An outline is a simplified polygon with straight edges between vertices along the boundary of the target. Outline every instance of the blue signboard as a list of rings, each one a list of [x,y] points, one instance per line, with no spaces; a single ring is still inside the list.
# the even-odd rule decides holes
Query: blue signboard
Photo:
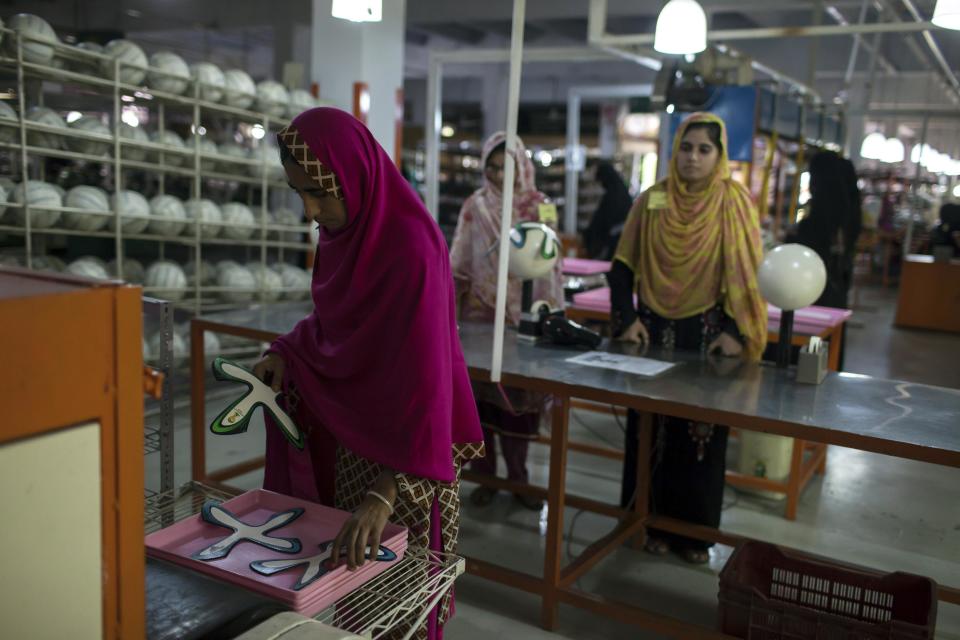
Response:
[[[710,99],[708,111],[717,115],[723,119],[727,129],[730,161],[751,161],[753,138],[756,127],[756,103],[757,95],[756,88],[752,86],[725,86],[714,89]],[[670,120],[670,137],[671,143],[681,122],[689,113],[674,112]],[[668,159],[672,151],[672,145],[667,151]]]

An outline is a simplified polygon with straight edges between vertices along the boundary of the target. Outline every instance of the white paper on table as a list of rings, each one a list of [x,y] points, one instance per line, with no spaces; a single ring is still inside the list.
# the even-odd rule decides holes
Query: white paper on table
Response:
[[[591,351],[574,357],[568,358],[565,362],[588,366],[609,369],[649,377],[656,376],[676,366],[676,363],[666,362],[648,358],[618,354],[601,351]]]

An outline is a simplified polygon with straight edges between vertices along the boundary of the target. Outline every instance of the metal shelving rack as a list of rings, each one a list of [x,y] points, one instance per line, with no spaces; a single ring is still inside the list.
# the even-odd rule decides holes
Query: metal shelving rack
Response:
[[[271,189],[288,189],[285,181],[272,178],[263,143],[254,149],[255,160],[220,154],[205,154],[200,149],[202,115],[220,116],[263,128],[264,138],[288,123],[286,119],[259,112],[207,101],[200,99],[202,84],[190,80],[192,95],[178,95],[120,82],[120,69],[138,69],[164,75],[164,71],[128,64],[101,54],[65,44],[29,38],[9,29],[0,29],[5,47],[14,42],[15,55],[0,55],[0,69],[16,72],[19,120],[0,118],[0,128],[17,128],[19,136],[16,143],[0,143],[0,150],[13,153],[23,181],[30,178],[30,159],[54,158],[105,165],[111,169],[113,193],[124,189],[125,171],[136,170],[154,173],[159,181],[159,192],[164,193],[166,176],[192,178],[191,197],[202,198],[205,183],[216,182],[260,188],[259,222],[248,226],[254,231],[250,239],[242,240],[201,235],[202,221],[186,221],[187,229],[193,228],[193,235],[169,236],[124,233],[120,211],[116,207],[100,212],[66,207],[48,208],[52,211],[111,217],[114,223],[113,230],[90,232],[59,227],[37,228],[32,224],[29,204],[7,203],[1,206],[24,209],[24,225],[0,224],[0,233],[24,236],[26,266],[33,267],[35,239],[47,235],[114,238],[118,277],[123,278],[124,240],[157,241],[161,258],[165,243],[192,247],[192,259],[200,265],[205,247],[218,245],[259,249],[259,262],[266,267],[268,250],[275,249],[281,261],[284,251],[310,252],[314,246],[308,242],[289,241],[290,234],[308,234],[307,224],[289,225],[268,222],[269,195]],[[75,85],[106,98],[112,97],[112,133],[108,136],[34,122],[26,120],[28,83],[40,83],[37,99],[30,106],[43,106],[42,84],[47,82]],[[163,144],[136,140],[121,135],[122,109],[131,100],[142,100],[155,112],[159,135],[164,134],[168,107],[191,111],[192,148],[180,149]],[[113,65],[113,79],[23,60],[23,44],[32,40],[54,48],[54,61],[66,59],[79,60],[98,67],[105,62]],[[28,145],[28,133],[39,133],[109,144],[112,150],[110,155],[92,155],[68,150]],[[203,286],[198,278],[183,300],[175,302],[175,306],[197,313],[218,308],[236,308],[250,303],[210,303],[210,295],[231,290],[220,287]],[[123,152],[127,148],[145,150],[159,158],[156,162],[133,161]],[[234,172],[205,170],[202,165],[209,162],[236,167]],[[258,286],[253,301],[269,302],[268,293]],[[272,294],[304,294],[300,289],[270,289]],[[167,161],[175,157],[191,166],[178,166]],[[257,169],[258,177],[249,176],[250,169]],[[43,179],[43,164],[41,160],[38,172]]]
[[[156,489],[146,488],[146,498],[148,505],[151,498],[163,493],[172,491],[174,487],[174,420],[173,387],[174,364],[172,343],[173,337],[173,312],[169,303],[161,300],[143,297],[144,328],[151,327],[157,330],[160,336],[157,360],[151,365],[164,376],[160,399],[147,398],[144,413],[144,455],[160,454],[160,473],[159,482]]]
[[[465,569],[465,559],[455,555],[435,553],[410,547],[398,564],[332,605],[315,616],[318,621],[361,636],[374,639],[384,638],[401,628],[410,628],[405,638],[411,637],[417,626],[436,605]],[[176,491],[167,491],[147,498],[145,513],[145,529],[148,534],[199,512],[206,500],[226,501],[235,496],[230,493],[191,481]]]

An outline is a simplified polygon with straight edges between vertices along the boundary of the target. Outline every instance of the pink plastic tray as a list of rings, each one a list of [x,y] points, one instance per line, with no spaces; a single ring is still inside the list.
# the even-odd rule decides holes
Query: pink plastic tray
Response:
[[[569,275],[581,275],[581,276],[602,274],[610,271],[611,265],[610,261],[605,261],[577,258],[563,258],[561,265],[562,273]]]
[[[248,542],[241,542],[234,547],[228,556],[219,560],[203,561],[192,559],[191,555],[228,535],[230,530],[203,521],[199,513],[146,537],[147,553],[247,588],[290,605],[293,609],[306,615],[318,612],[400,561],[406,549],[407,533],[405,528],[390,524],[384,529],[381,545],[393,551],[397,557],[392,561],[366,562],[361,568],[351,572],[342,564],[298,591],[293,588],[304,568],[297,567],[267,577],[250,570],[250,563],[257,560],[291,559],[312,556],[319,553],[318,545],[335,537],[349,513],[272,492],[257,489],[223,503],[224,508],[245,522],[255,524],[263,523],[274,513],[297,507],[304,508],[304,514],[288,525],[270,533],[275,536],[300,538],[302,550],[295,554],[285,554]]]

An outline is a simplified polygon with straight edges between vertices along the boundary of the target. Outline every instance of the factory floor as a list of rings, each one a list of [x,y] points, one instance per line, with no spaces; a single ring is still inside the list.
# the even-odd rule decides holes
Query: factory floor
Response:
[[[886,571],[900,570],[925,575],[950,586],[960,586],[960,470],[947,468],[831,446],[825,477],[815,477],[801,498],[796,522],[783,519],[783,502],[727,488],[723,516],[724,529]],[[846,371],[960,389],[960,336],[893,328],[896,291],[865,287],[860,293],[847,332]],[[718,575],[733,549],[719,545],[713,548],[709,565],[691,566],[674,556],[659,558],[626,547],[611,555],[578,582],[580,588],[704,625],[716,624]],[[637,639],[662,637],[563,605],[555,634],[541,630],[539,598],[465,574],[457,583],[457,613],[446,629],[446,638],[468,640],[575,638]],[[545,514],[526,510],[502,492],[489,507],[477,508],[465,499],[461,535],[461,553],[541,575]],[[615,461],[574,453],[569,456],[568,487],[571,492],[611,502],[618,500],[620,469]],[[208,467],[217,469],[262,453],[263,427],[253,426],[247,434],[225,438],[208,435]],[[612,519],[567,508],[565,513],[566,553],[570,558],[616,525]],[[611,415],[576,411],[571,420],[571,440],[622,447],[622,431]],[[175,461],[177,485],[189,479],[188,398],[183,398],[176,416]],[[960,606],[940,603],[936,638],[960,640]],[[546,486],[549,451],[534,444],[529,455],[530,481]],[[262,476],[256,471],[234,483],[246,487],[257,487]],[[211,419],[222,407],[224,399],[208,398],[208,415]],[[148,456],[148,478],[157,478],[156,456]],[[729,464],[736,465],[737,442],[731,439]],[[465,496],[475,487],[464,483]]]

